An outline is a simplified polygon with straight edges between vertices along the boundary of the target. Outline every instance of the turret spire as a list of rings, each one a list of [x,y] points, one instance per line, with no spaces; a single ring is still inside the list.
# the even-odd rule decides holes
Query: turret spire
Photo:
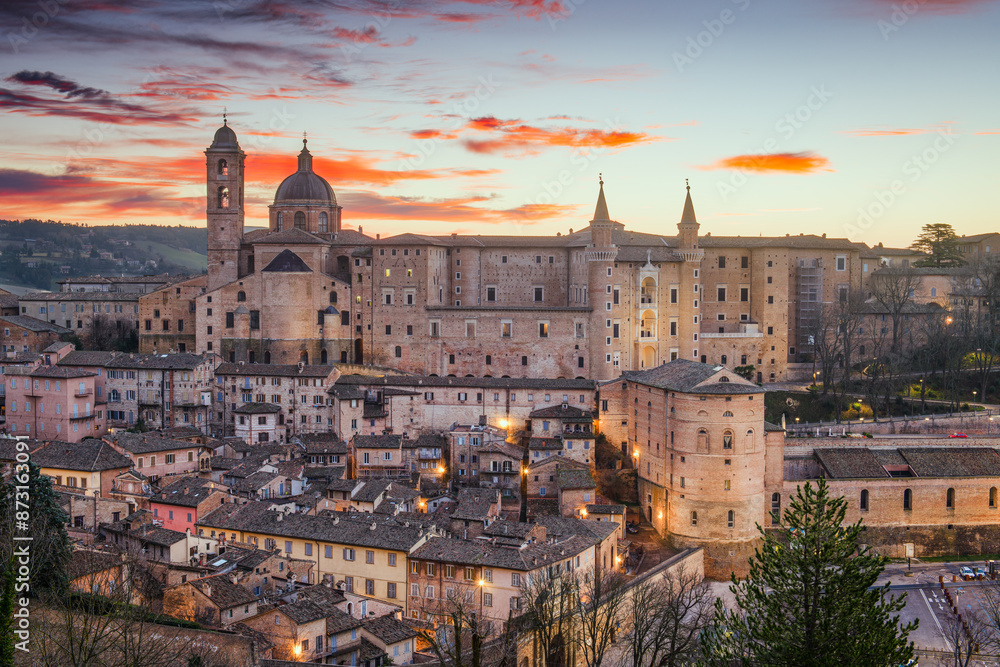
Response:
[[[599,173],[599,193],[593,221],[610,221],[610,219],[603,189],[603,175]]]
[[[680,223],[697,223],[696,217],[690,191],[689,181],[686,179],[686,188],[687,192],[681,219]]]

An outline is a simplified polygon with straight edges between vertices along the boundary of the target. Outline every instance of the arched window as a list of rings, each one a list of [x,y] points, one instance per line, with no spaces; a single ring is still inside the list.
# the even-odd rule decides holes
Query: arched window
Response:
[[[911,489],[905,489],[903,497],[903,510],[912,510],[912,493]]]
[[[997,508],[997,494],[998,492],[997,487],[991,487],[989,493],[989,508]]]
[[[301,211],[297,211],[294,215],[294,227],[300,229],[306,229],[306,218],[305,213]]]
[[[727,430],[723,435],[723,449],[730,450],[733,448],[733,436],[732,432]]]
[[[337,292],[335,291],[331,291],[329,297],[329,301],[332,305],[337,303]]]
[[[728,418],[730,418],[734,416],[732,412],[730,411],[725,411],[722,416]]]
[[[243,291],[239,291],[237,295],[237,301],[240,302],[245,302],[246,300],[246,293]]]
[[[276,227],[277,231],[283,231],[283,212],[278,212],[276,216]]]
[[[691,525],[693,526],[697,526],[697,512],[692,510],[691,515]]]
[[[776,525],[780,522],[781,504],[781,497],[780,493],[776,492],[771,494],[771,517],[772,525]]]
[[[327,364],[328,358],[328,353],[326,349],[325,348],[321,350],[321,364]]]
[[[299,361],[304,364],[309,364],[309,357],[308,352],[304,351],[300,351],[300,357]]]
[[[954,488],[948,488],[946,496],[946,509],[955,509],[955,492]]]
[[[320,212],[318,218],[318,232],[328,232],[328,214],[325,212]]]
[[[229,191],[228,187],[223,186],[219,186],[217,193],[217,208],[229,208],[230,200]]]
[[[724,376],[719,379],[719,382],[723,383],[727,383],[731,381],[730,380],[727,376]],[[726,357],[724,354],[722,357],[722,363],[725,364],[726,362]]]
[[[121,394],[117,389],[113,389],[109,394],[109,402],[121,402]]]
[[[248,362],[252,364],[255,363],[255,353],[253,350],[249,350],[251,351],[248,351]]]
[[[401,346],[395,346],[395,350],[394,350],[396,359],[397,358],[401,358],[402,354],[402,350]]]
[[[270,351],[265,351],[263,357],[265,365],[266,364],[270,364],[271,362],[271,356]]]
[[[748,429],[746,433],[746,448],[747,452],[755,452],[755,434],[753,429]]]
[[[735,512],[729,509],[727,518],[728,526],[729,528],[733,528],[735,523]]]
[[[861,490],[860,501],[860,511],[869,511],[869,493],[867,489]]]
[[[707,430],[703,429],[699,429],[698,434],[698,447],[699,451],[708,452],[708,434]]]
[[[218,162],[218,175],[228,175],[228,162],[224,159],[220,159]]]

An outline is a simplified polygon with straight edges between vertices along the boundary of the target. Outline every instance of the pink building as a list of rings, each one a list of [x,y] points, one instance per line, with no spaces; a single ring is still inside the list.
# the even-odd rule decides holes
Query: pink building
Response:
[[[103,410],[97,410],[95,403],[95,375],[90,372],[67,368],[50,366],[35,369],[19,375],[8,375],[6,385],[6,405],[7,429],[11,435],[25,435],[42,440],[59,440],[69,442],[78,442],[88,437],[98,437],[104,432],[105,424]]]
[[[190,531],[196,534],[195,524],[199,518],[226,502],[228,495],[228,488],[210,480],[193,477],[184,477],[166,486],[161,491],[150,498],[150,507],[155,519],[160,520],[164,528],[181,532]]]

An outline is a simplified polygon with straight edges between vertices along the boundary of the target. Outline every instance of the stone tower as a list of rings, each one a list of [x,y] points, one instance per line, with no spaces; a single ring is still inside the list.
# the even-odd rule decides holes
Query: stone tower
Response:
[[[700,357],[699,338],[702,330],[701,319],[702,284],[700,271],[704,252],[699,246],[698,237],[699,224],[696,218],[689,183],[686,187],[686,197],[678,229],[676,254],[683,258],[684,262],[679,271],[680,298],[677,308],[681,337],[679,348],[681,357],[698,361]]]
[[[605,318],[618,315],[613,311],[605,311],[604,306],[608,285],[622,278],[614,276],[614,264],[619,250],[613,242],[613,233],[616,228],[624,228],[621,224],[611,220],[603,189],[603,177],[599,182],[599,193],[593,219],[590,222],[591,243],[585,251],[588,273],[588,297],[592,309],[589,327],[592,336],[599,332],[603,337],[605,329]],[[624,362],[619,349],[608,352],[603,345],[590,345],[590,360],[591,377],[601,380],[610,379],[618,376]],[[611,364],[606,358],[606,354],[614,355]],[[613,365],[616,359],[619,366]]]
[[[235,133],[224,118],[224,125],[216,131],[213,142],[205,152],[206,164],[207,203],[206,207],[208,238],[207,246],[208,258],[208,291],[239,279],[239,254],[243,237],[244,217],[244,165],[245,155],[240,147]]]

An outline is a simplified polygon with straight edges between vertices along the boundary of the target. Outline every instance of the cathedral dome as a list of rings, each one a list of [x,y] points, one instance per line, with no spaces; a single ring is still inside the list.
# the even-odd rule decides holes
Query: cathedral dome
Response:
[[[224,120],[224,125],[217,130],[210,148],[217,149],[238,149],[239,147],[236,134],[228,125]]]
[[[307,201],[315,203],[324,203],[336,206],[336,199],[333,189],[327,181],[315,173],[312,168],[312,157],[306,146],[306,140],[303,140],[303,148],[298,157],[298,171],[284,179],[277,189],[274,201],[275,205],[286,202],[300,202]]]

